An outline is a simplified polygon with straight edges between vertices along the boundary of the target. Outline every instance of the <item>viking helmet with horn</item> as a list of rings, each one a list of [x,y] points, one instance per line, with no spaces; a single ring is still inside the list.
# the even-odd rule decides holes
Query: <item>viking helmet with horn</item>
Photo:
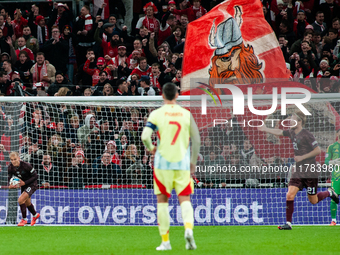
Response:
[[[239,27],[240,27],[242,21],[241,16],[241,12],[240,7],[236,6],[235,9],[235,19],[231,17],[217,26],[216,33],[215,30],[215,20],[210,32],[209,41],[210,46],[216,48],[215,55],[224,55],[228,53],[234,46],[240,45],[243,41],[242,35]]]

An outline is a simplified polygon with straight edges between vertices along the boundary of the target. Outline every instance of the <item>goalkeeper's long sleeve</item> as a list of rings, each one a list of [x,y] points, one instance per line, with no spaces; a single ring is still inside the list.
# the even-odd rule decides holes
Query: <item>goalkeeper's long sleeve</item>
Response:
[[[143,143],[149,151],[152,151],[154,148],[154,144],[153,146],[151,138],[153,131],[153,129],[149,127],[144,127],[143,131],[142,136],[141,138]]]
[[[200,149],[200,144],[201,144],[199,132],[197,125],[192,115],[190,113],[190,134],[192,145],[191,163],[195,165],[196,165],[198,156]]]

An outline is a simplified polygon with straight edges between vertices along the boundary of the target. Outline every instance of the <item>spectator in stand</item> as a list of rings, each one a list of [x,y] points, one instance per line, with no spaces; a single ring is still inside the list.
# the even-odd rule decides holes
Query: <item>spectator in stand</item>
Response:
[[[49,138],[47,146],[47,151],[51,158],[52,163],[61,168],[64,162],[59,159],[64,158],[66,149],[66,144],[63,142],[65,142],[59,135],[55,134],[50,138]]]
[[[337,32],[338,30],[338,36],[340,36],[340,19],[338,18],[334,18],[332,21],[332,27],[334,30],[335,28]]]
[[[104,85],[103,90],[103,96],[112,96],[114,95],[114,91],[112,85],[108,83]]]
[[[3,34],[4,37],[8,37],[6,36],[12,37],[13,33],[13,29],[12,25],[8,24],[6,20],[6,17],[4,15],[0,15],[0,29],[2,30]]]
[[[68,187],[73,188],[84,188],[84,185],[87,185],[92,184],[92,176],[90,168],[88,164],[87,165],[87,160],[83,151],[79,150],[75,152],[75,156],[72,159],[72,163],[71,167],[69,167],[66,174],[68,182]]]
[[[42,82],[43,82],[45,87],[48,87],[51,83],[55,82],[55,75],[56,71],[54,66],[51,64],[46,62],[45,59],[45,54],[42,52],[38,52],[36,56],[36,64],[33,65],[30,71],[32,75],[32,77],[33,83]]]
[[[26,51],[30,60],[33,61],[34,61],[34,55],[31,49],[27,48],[26,45],[26,39],[23,37],[19,37],[17,41],[18,49],[17,48],[16,51],[15,50],[17,58],[16,60],[19,60],[19,55],[20,51]]]
[[[134,70],[138,65],[138,61],[141,57],[141,52],[137,50],[134,50],[128,58],[127,63],[128,63],[128,67],[130,70]]]
[[[86,60],[85,56],[88,49],[92,47],[95,43],[94,36],[94,34],[96,23],[94,25],[94,19],[91,15],[89,6],[84,5],[81,9],[80,16],[77,17],[74,26],[74,32],[78,37],[77,58],[77,62],[78,66],[79,66],[85,62]]]
[[[69,9],[67,5],[65,4],[54,2],[54,9],[53,9],[48,22],[48,26],[51,30],[54,27],[58,27],[60,32],[61,32],[66,25],[70,25],[72,21],[72,13]]]
[[[50,35],[49,30],[45,22],[45,18],[41,15],[40,15],[38,16],[37,16],[34,23],[32,19],[32,24],[30,25],[32,30],[32,34],[36,39],[37,37],[37,43],[40,49],[41,46],[50,39]]]
[[[279,44],[284,57],[286,63],[290,62],[289,57],[289,50],[287,46],[288,42],[286,39],[287,38],[283,35],[280,35],[278,38]]]
[[[75,91],[75,87],[77,86],[72,85],[72,83],[64,76],[62,72],[58,71],[57,71],[55,75],[55,82],[50,85],[46,92],[50,96],[55,96],[56,92],[57,94],[60,88],[65,87],[69,89],[73,92]]]
[[[182,36],[185,36],[187,27],[189,23],[189,20],[187,15],[186,14],[182,14],[180,17],[180,26],[182,26],[184,30],[184,35]]]
[[[136,29],[140,29],[143,25],[144,26],[151,32],[158,32],[158,31],[160,27],[160,22],[153,16],[158,13],[158,12],[157,8],[153,2],[148,2],[143,8],[143,10],[146,15],[138,20],[136,27]]]
[[[151,65],[150,67],[147,63],[147,59],[146,57],[142,57],[138,59],[138,65],[132,72],[128,79],[130,82],[132,74],[138,74],[140,78],[142,75],[149,76],[151,72]]]
[[[154,58],[151,59],[150,56],[148,60],[154,63],[157,62],[158,62],[160,66],[160,70],[163,71],[167,68],[166,59],[167,53],[165,52],[165,48],[162,43],[162,45],[158,46],[157,50],[156,52],[156,48],[154,46],[154,41],[155,33],[151,33],[150,37],[149,48],[150,52]]]
[[[92,90],[90,88],[86,88],[84,91],[83,96],[92,96]]]
[[[84,71],[84,67],[85,63],[80,66],[79,65],[77,76],[76,74],[75,84],[79,84],[84,86],[81,87],[88,86],[92,86],[92,75],[89,74]],[[94,51],[92,48],[87,49],[86,58],[90,60],[89,65],[89,69],[95,69],[96,67],[96,59]]]
[[[184,51],[180,50],[185,46],[181,45],[183,42],[183,45],[185,40],[184,37],[183,28],[180,26],[174,26],[172,30],[172,35],[167,38],[166,39],[165,41],[169,43],[171,51],[174,52],[181,53]]]
[[[31,34],[31,30],[29,26],[24,26],[23,29],[23,36],[21,37],[24,37],[26,42],[26,47],[32,51],[35,55],[38,51],[39,53],[39,46],[37,42],[37,39]],[[15,43],[15,47],[17,50],[18,46],[18,39]],[[33,59],[34,61],[34,58]]]
[[[322,46],[323,48],[322,42],[321,33],[319,32],[315,32],[313,36],[313,37],[312,41],[315,46],[317,54],[316,55],[317,59],[320,59],[321,58],[322,50]]]
[[[67,73],[68,78],[72,84],[73,81],[74,71],[76,63],[76,48],[78,44],[78,40],[76,36],[72,33],[72,28],[68,25],[66,25],[63,29],[63,33],[61,34],[61,38],[67,42],[69,47],[68,54]]]
[[[119,154],[117,152],[117,146],[115,141],[111,140],[107,142],[105,150],[107,152],[112,156],[112,163],[119,165],[121,167],[122,165],[121,158]]]
[[[2,69],[3,69],[7,76],[7,80],[11,82],[13,79],[13,72],[14,74],[12,67],[12,63],[10,61],[6,60],[3,63]]]
[[[314,29],[315,32],[320,32],[322,37],[325,35],[326,35],[328,27],[327,26],[325,22],[324,21],[324,17],[325,19],[324,13],[321,11],[317,11],[316,14],[315,18],[315,22],[312,25]]]
[[[189,22],[191,22],[201,17],[207,13],[207,10],[201,6],[201,1],[199,0],[193,0],[193,6],[190,7],[186,9],[182,10],[171,9],[171,10],[174,14],[179,15],[185,14],[188,16]]]
[[[279,34],[286,36],[286,37],[288,41],[288,47],[290,47],[295,41],[295,33],[292,31],[290,31],[289,24],[287,20],[282,20],[279,26]]]
[[[70,139],[71,139],[71,143],[77,144],[78,143],[77,132],[78,128],[79,130],[79,117],[77,116],[72,116],[69,121],[69,126],[66,122],[67,138]]]
[[[128,96],[128,86],[126,81],[121,79],[116,82],[117,92],[116,91],[115,96]]]
[[[129,145],[129,143],[126,135],[124,134],[122,135],[121,135],[119,140],[117,140],[116,139],[116,143],[117,145],[117,141],[119,141],[120,144],[119,149],[118,151],[121,156],[123,156],[124,155],[128,145]]]
[[[101,57],[97,59],[97,68],[93,69],[90,68],[90,64],[94,57],[93,55],[90,55],[83,68],[83,69],[87,74],[92,75],[92,86],[94,86],[98,84],[100,77],[100,72],[105,71],[107,74],[107,79],[110,80],[111,80],[111,71],[106,65],[105,59]]]
[[[306,26],[310,24],[306,21],[306,16],[304,11],[303,10],[299,10],[297,13],[297,19],[294,20],[293,30],[295,34],[297,39],[301,39],[303,38]]]
[[[289,52],[290,57],[293,53],[299,53],[303,50],[301,50],[301,45],[302,41],[306,41],[310,43],[311,48],[312,46],[312,51],[315,55],[317,52],[315,46],[312,40],[313,38],[313,32],[311,31],[306,31],[304,34],[304,35],[303,39],[300,39],[294,42]]]
[[[152,71],[150,75],[150,84],[154,89],[157,93],[159,95],[163,94],[162,93],[162,88],[164,84],[171,81],[171,77],[167,75],[166,74],[170,72],[170,68],[168,68],[163,72],[160,71],[160,67],[159,63],[155,63],[150,67],[152,67]]]
[[[59,171],[58,167],[51,162],[51,156],[48,154],[44,154],[43,157],[41,164],[38,165],[38,177],[39,177],[38,181],[38,185],[39,185],[45,188],[49,188],[52,186],[61,186],[63,183],[61,172]]]
[[[113,139],[114,139],[114,134],[110,128],[110,122],[109,120],[111,116],[106,116],[108,117],[104,117],[97,123],[100,124],[100,139],[103,144],[108,144],[106,143]]]
[[[171,82],[175,84],[176,85],[178,89],[178,93],[180,94],[180,84],[181,80],[182,72],[181,70],[177,70],[176,75],[172,80]]]
[[[334,2],[336,2],[333,0],[325,0],[327,1],[323,3],[319,6],[321,7],[318,9],[324,13],[324,20],[328,28],[331,28],[332,26],[332,20],[335,18],[339,18],[340,16],[340,10],[339,3],[335,4]]]
[[[140,96],[140,94],[138,92],[137,86],[137,82],[132,80],[129,86],[128,87],[128,95],[131,96]]]
[[[20,51],[19,55],[19,59],[15,64],[15,69],[20,73],[20,77],[22,81],[23,81],[25,85],[31,87],[30,83],[31,75],[30,71],[33,65],[33,61],[29,59],[28,55],[26,51]]]
[[[116,185],[120,183],[121,175],[121,170],[119,166],[119,165],[112,163],[112,158],[110,154],[106,152],[105,151],[102,155],[101,159],[101,163],[98,165],[97,172],[94,176],[94,178],[93,182],[96,184],[111,184]]]
[[[8,87],[10,86],[10,80],[9,82],[8,77],[5,71],[0,71],[0,90],[1,94],[4,94],[5,96]]]
[[[79,128],[77,132],[78,139],[81,144],[84,145],[86,144],[87,140],[87,138],[91,132],[97,133],[100,131],[95,125],[96,119],[94,115],[90,114],[88,114],[85,119],[85,125]]]
[[[15,38],[19,38],[19,37],[23,36],[23,27],[27,25],[28,24],[28,20],[22,17],[22,15],[21,10],[17,8],[14,13],[14,21],[13,19],[12,24],[14,32]]]
[[[102,26],[105,28],[107,29],[105,30],[109,30],[109,27],[107,27],[113,25],[111,24],[106,24],[103,26],[103,22],[101,20],[99,23],[98,21],[98,26],[95,32],[94,37],[94,38],[98,44],[99,43],[102,49],[103,49],[103,53],[106,58],[107,54],[110,58],[115,58],[118,54],[118,44],[121,43],[121,38],[120,40],[119,32],[115,31],[106,39],[111,41],[108,41],[110,42],[104,40],[99,37],[99,33]]]
[[[56,71],[62,71],[60,72],[65,73],[67,72],[67,68],[69,52],[69,43],[63,39],[62,39],[60,35],[60,31],[58,27],[53,27],[51,33],[52,31],[52,38],[43,45],[42,50],[45,54],[47,60],[55,67]]]
[[[63,121],[59,121],[57,124],[56,128],[55,129],[55,134],[59,135],[62,139],[64,141],[68,140],[67,139],[67,132],[65,128],[65,125]]]
[[[204,165],[209,166],[215,166],[220,165],[220,166],[224,165],[225,161],[223,157],[221,155],[217,154],[215,150],[211,150],[208,155],[204,157]]]
[[[0,52],[3,53],[7,53],[9,58],[9,54],[11,54],[10,47],[12,47],[14,51],[14,49],[12,43],[12,41],[10,37],[4,36],[3,31],[0,27]]]
[[[161,23],[158,33],[158,38],[157,45],[160,46],[165,40],[167,38],[171,35],[172,31],[172,28],[175,24],[175,17],[169,12],[167,12],[163,17]],[[172,5],[174,5],[174,1],[169,1],[169,6]]]
[[[330,45],[333,50],[337,44],[338,38],[338,31],[336,29],[330,28],[329,27],[328,34],[328,35],[331,41],[332,41],[331,45]]]
[[[124,156],[122,156],[122,161],[121,159],[123,174],[124,174],[128,168],[132,165],[136,163],[141,163],[141,159],[136,146],[135,144],[131,144],[127,146]]]
[[[138,93],[142,96],[155,96],[156,94],[156,93],[153,87],[151,86],[150,81],[150,77],[146,75],[142,75],[140,81],[139,79],[140,85],[140,87],[138,89]]]

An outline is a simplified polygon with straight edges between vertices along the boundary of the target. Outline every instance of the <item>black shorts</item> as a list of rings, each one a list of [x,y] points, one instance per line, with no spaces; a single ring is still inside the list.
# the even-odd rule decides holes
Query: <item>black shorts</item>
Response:
[[[32,184],[28,186],[22,186],[21,189],[21,195],[24,192],[28,193],[28,194],[30,198],[33,194],[38,188],[38,186],[36,184]]]
[[[307,194],[310,195],[315,195],[317,194],[318,182],[318,178],[291,178],[289,182],[288,186],[293,186],[297,187],[301,190],[303,190],[303,188],[306,188],[307,190]]]

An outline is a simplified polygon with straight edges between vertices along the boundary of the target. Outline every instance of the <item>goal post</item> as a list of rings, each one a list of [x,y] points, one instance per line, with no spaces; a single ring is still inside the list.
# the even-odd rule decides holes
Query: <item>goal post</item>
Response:
[[[0,121],[0,167],[0,225],[12,224],[22,217],[16,203],[19,191],[8,190],[7,169],[9,163],[8,152],[18,151],[22,160],[31,163],[38,173],[39,177],[38,182],[40,189],[33,194],[32,200],[41,215],[38,224],[76,225],[157,225],[156,214],[156,198],[153,192],[153,156],[148,153],[141,141],[141,133],[151,111],[163,105],[163,98],[159,97],[0,97],[1,110]],[[281,115],[281,95],[278,95],[278,107],[273,113],[263,116],[253,114],[247,105],[247,95],[244,99],[244,115],[233,114],[233,96],[223,95],[221,99],[222,105],[216,105],[212,98],[206,97],[206,114],[202,114],[202,96],[180,96],[177,103],[190,110],[200,130],[201,146],[198,162],[194,176],[195,192],[192,198],[194,209],[195,225],[270,225],[284,223],[285,209],[285,195],[291,167],[294,163],[293,145],[288,138],[281,138],[261,132],[255,127],[263,122],[276,128],[289,129],[287,119],[297,108],[287,105],[287,115]],[[327,147],[336,141],[336,131],[339,127],[339,116],[340,106],[338,94],[312,94],[309,102],[303,105],[313,114],[307,117],[306,128],[312,132],[323,152],[316,159],[320,166],[319,189],[328,188],[331,175],[329,169],[324,169]],[[295,202],[297,210],[294,214],[294,224],[326,224],[330,222],[329,201],[325,200],[319,206],[312,206],[303,192],[299,192]],[[171,225],[182,225],[180,207],[173,191],[170,202]],[[253,95],[253,106],[259,110],[269,110],[272,104],[272,95]],[[303,95],[292,95],[286,94],[287,98],[303,98]],[[156,132],[151,139],[156,143],[157,137]]]

